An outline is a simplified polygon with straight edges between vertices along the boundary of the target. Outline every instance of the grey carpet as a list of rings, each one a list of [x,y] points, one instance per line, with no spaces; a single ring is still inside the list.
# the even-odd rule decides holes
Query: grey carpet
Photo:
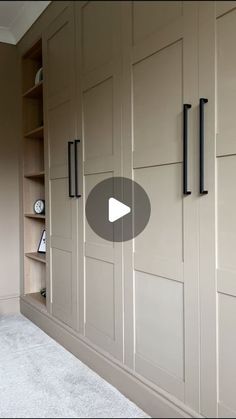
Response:
[[[32,323],[19,314],[15,316],[0,316],[0,418],[7,418],[130,418],[143,418],[148,417],[142,411],[110,385],[58,344],[51,339]]]

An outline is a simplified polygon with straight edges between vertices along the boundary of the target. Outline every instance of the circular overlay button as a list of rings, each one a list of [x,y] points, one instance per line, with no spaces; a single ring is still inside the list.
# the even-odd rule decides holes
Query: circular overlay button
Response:
[[[150,218],[151,210],[151,206],[149,198],[144,189],[136,182],[124,177],[111,177],[95,185],[89,194],[86,203],[86,215],[88,223],[94,232],[101,237],[106,240],[114,242],[121,242],[130,240],[134,238],[142,232],[146,226]]]

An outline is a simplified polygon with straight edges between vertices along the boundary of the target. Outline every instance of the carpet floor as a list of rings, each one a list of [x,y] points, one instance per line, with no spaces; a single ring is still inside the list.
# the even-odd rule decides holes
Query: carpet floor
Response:
[[[0,418],[147,418],[148,416],[113,387],[82,363],[33,324],[21,315],[14,316],[0,316]]]

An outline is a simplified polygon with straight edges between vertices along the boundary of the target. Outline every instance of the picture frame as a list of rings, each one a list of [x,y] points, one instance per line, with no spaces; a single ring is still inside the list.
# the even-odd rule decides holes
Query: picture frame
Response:
[[[46,230],[44,229],[41,236],[38,248],[38,253],[46,254]]]

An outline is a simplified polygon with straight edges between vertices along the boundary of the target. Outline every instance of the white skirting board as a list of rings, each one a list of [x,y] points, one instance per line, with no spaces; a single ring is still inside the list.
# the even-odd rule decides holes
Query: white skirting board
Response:
[[[15,296],[11,297],[0,297],[0,316],[2,315],[11,314],[15,314],[20,312],[20,303],[19,298],[18,296]]]
[[[88,366],[99,375],[116,388],[129,399],[135,403],[144,411],[152,417],[157,418],[198,418],[202,417],[182,403],[175,399],[171,400],[171,396],[167,398],[155,391],[128,371],[110,360],[80,339],[74,332],[72,333],[62,324],[47,313],[39,310],[27,302],[22,297],[20,305],[22,314],[33,322],[45,332]]]

